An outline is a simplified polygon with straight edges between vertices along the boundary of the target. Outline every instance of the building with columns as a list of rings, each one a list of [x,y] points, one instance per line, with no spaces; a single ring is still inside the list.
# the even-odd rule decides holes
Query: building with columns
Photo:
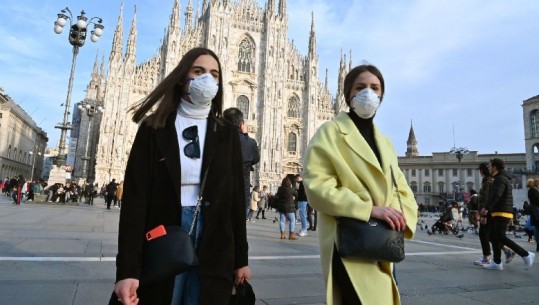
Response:
[[[523,109],[523,113],[524,133],[526,157],[527,170],[533,173],[537,173],[539,170],[539,95],[524,100],[522,105]]]
[[[471,189],[479,191],[482,179],[478,170],[479,163],[491,161],[494,157],[504,160],[507,170],[513,172],[513,194],[515,206],[521,208],[524,200],[527,200],[527,194],[526,183],[529,173],[526,169],[526,159],[524,153],[500,154],[480,154],[476,151],[470,151],[459,160],[456,155],[448,152],[434,152],[429,156],[420,156],[418,144],[412,125],[407,142],[407,150],[404,156],[398,158],[400,166],[415,196],[418,204],[438,206],[440,202],[444,202],[449,199],[466,200]]]
[[[255,168],[253,184],[269,185],[271,191],[277,188],[285,174],[302,172],[302,157],[310,139],[321,124],[333,118],[337,112],[346,108],[342,91],[342,80],[351,67],[342,54],[339,70],[339,88],[335,100],[328,90],[326,69],[325,82],[320,81],[314,15],[311,21],[308,50],[306,55],[300,54],[293,42],[288,39],[288,18],[286,14],[286,0],[268,0],[262,9],[255,0],[204,0],[201,7],[194,10],[190,0],[182,15],[180,0],[173,0],[169,23],[166,28],[162,42],[155,55],[140,64],[136,62],[137,29],[136,8],[132,19],[125,50],[123,46],[123,6],[121,6],[105,76],[103,60],[99,70],[97,57],[87,90],[86,99],[98,101],[105,109],[101,117],[92,124],[97,130],[91,132],[92,141],[83,141],[88,132],[84,114],[80,115],[74,177],[80,176],[81,157],[85,150],[81,140],[96,149],[90,164],[95,163],[95,172],[90,171],[89,179],[101,183],[106,183],[115,177],[117,181],[123,180],[125,167],[137,128],[127,110],[140,101],[176,66],[184,53],[194,47],[203,46],[214,50],[221,60],[224,83],[224,108],[236,107],[243,111],[251,136],[258,141],[261,157],[260,162]]]
[[[41,178],[42,174],[44,155],[48,139],[47,133],[36,124],[29,114],[28,114],[0,88],[0,177],[2,178],[22,175],[26,180]]]

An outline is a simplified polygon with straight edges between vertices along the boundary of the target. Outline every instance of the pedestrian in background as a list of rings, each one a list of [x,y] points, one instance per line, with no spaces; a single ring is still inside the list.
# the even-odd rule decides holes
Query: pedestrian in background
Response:
[[[250,203],[251,199],[250,192],[251,188],[250,173],[254,170],[253,166],[257,164],[260,159],[260,155],[256,140],[252,138],[248,135],[248,127],[244,119],[244,114],[238,108],[233,107],[226,109],[223,113],[223,118],[238,129],[241,146],[241,151],[243,159],[243,164],[242,164],[244,180],[245,194],[245,206],[247,219],[251,209],[250,208]]]
[[[257,184],[253,189],[251,193],[250,204],[250,210],[248,214],[247,220],[251,222],[254,222],[253,218],[252,220],[254,214],[258,209],[258,203],[261,199],[260,200],[259,187]]]
[[[260,192],[260,200],[258,203],[258,210],[257,214],[255,218],[257,219],[261,219],[259,217],[260,213],[262,213],[262,219],[266,219],[265,214],[265,210],[268,209],[268,198],[269,194],[268,193],[267,186],[264,185],[261,191]]]
[[[289,178],[285,177],[282,181],[282,183],[278,190],[276,194],[277,200],[277,210],[280,216],[279,222],[280,234],[280,239],[286,239],[285,228],[287,219],[289,224],[289,240],[296,240],[297,238],[295,234],[295,212],[296,208],[295,203],[295,199],[298,196],[297,191],[293,186]]]
[[[498,158],[495,158],[490,161],[490,172],[494,180],[491,188],[486,206],[481,211],[481,216],[492,216],[489,220],[491,223],[490,240],[492,245],[493,255],[493,261],[489,264],[483,265],[484,269],[503,271],[503,265],[501,261],[501,256],[502,246],[505,245],[524,259],[525,270],[529,270],[532,266],[534,262],[535,254],[525,250],[505,235],[510,221],[513,217],[512,175],[512,174],[505,170],[505,166],[504,161]]]
[[[302,237],[306,236],[308,235],[307,230],[307,207],[308,203],[304,185],[303,184],[303,180],[301,176],[302,175],[297,174],[295,177],[298,189],[298,194],[297,198],[299,214],[300,221],[301,225],[301,229],[298,235]]]

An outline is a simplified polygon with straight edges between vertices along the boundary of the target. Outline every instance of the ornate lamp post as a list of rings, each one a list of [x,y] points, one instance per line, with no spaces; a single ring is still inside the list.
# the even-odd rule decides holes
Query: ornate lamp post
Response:
[[[87,136],[85,150],[85,155],[81,158],[83,161],[83,167],[82,176],[87,182],[88,174],[88,164],[91,158],[88,154],[88,149],[90,140],[90,136],[92,129],[92,122],[93,116],[97,113],[103,113],[104,109],[98,101],[92,100],[84,100],[78,104],[78,108],[82,111],[86,111],[88,118],[88,123]]]
[[[469,153],[469,151],[467,148],[463,147],[458,147],[458,148],[454,146],[449,152],[450,154],[454,154],[458,160],[459,164],[459,194],[462,194],[463,190],[463,184],[461,181],[461,172],[462,170],[461,165],[461,161],[464,156],[465,155]]]
[[[96,43],[103,32],[104,27],[102,24],[102,19],[98,17],[92,17],[89,21],[85,14],[84,10],[82,10],[75,23],[71,11],[67,7],[58,14],[58,18],[55,22],[54,32],[58,34],[62,33],[63,29],[69,19],[70,25],[70,29],[68,39],[69,43],[73,46],[73,55],[67,95],[63,120],[63,122],[56,125],[55,128],[61,129],[61,135],[58,150],[57,165],[61,166],[65,165],[66,159],[66,155],[64,151],[65,147],[66,137],[67,130],[72,129],[71,125],[68,121],[70,112],[71,91],[72,91],[73,80],[76,63],[76,58],[80,47],[84,45],[87,35],[87,29],[88,25],[93,24],[94,28],[91,32],[91,41]]]

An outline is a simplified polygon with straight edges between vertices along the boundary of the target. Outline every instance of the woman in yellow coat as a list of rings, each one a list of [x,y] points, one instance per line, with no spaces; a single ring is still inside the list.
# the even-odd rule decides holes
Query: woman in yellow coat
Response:
[[[400,299],[393,273],[393,263],[341,258],[337,249],[336,230],[336,217],[344,216],[367,221],[370,217],[386,221],[394,230],[404,230],[405,239],[410,239],[414,236],[417,219],[417,206],[414,196],[398,166],[398,159],[391,141],[379,131],[373,123],[373,119],[383,97],[384,89],[384,80],[379,70],[371,65],[362,65],[350,70],[344,81],[344,93],[346,102],[351,109],[349,113],[342,112],[333,120],[321,126],[310,142],[305,156],[304,181],[309,204],[319,212],[319,238],[322,268],[325,280],[328,305],[375,305],[400,304]],[[391,176],[391,168],[395,175],[403,207],[401,211]]]

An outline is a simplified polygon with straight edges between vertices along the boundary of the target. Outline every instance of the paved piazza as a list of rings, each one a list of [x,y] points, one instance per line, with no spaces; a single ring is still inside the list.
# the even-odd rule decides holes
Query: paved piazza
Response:
[[[0,201],[0,305],[80,305],[105,304],[112,290],[115,272],[114,259],[116,252],[119,209],[107,211],[102,199],[96,199],[94,206],[81,205],[75,206],[32,204],[12,205],[7,197],[1,196]],[[522,260],[517,257],[500,272],[483,270],[471,263],[480,256],[480,248],[477,236],[466,232],[461,240],[453,235],[442,236],[438,235],[428,236],[425,230],[418,230],[416,239],[406,244],[407,259],[396,267],[403,304],[415,305],[428,304],[498,304],[502,305],[519,304],[537,304],[539,300],[539,262],[529,271],[525,271]],[[324,288],[319,262],[316,232],[297,241],[279,240],[278,226],[271,221],[277,214],[269,212],[266,219],[247,224],[250,247],[250,263],[253,275],[252,283],[257,297],[257,305],[306,304],[324,304]],[[527,239],[514,239],[526,249],[535,251],[535,243],[526,243]],[[428,216],[421,219],[429,225],[436,219]]]

